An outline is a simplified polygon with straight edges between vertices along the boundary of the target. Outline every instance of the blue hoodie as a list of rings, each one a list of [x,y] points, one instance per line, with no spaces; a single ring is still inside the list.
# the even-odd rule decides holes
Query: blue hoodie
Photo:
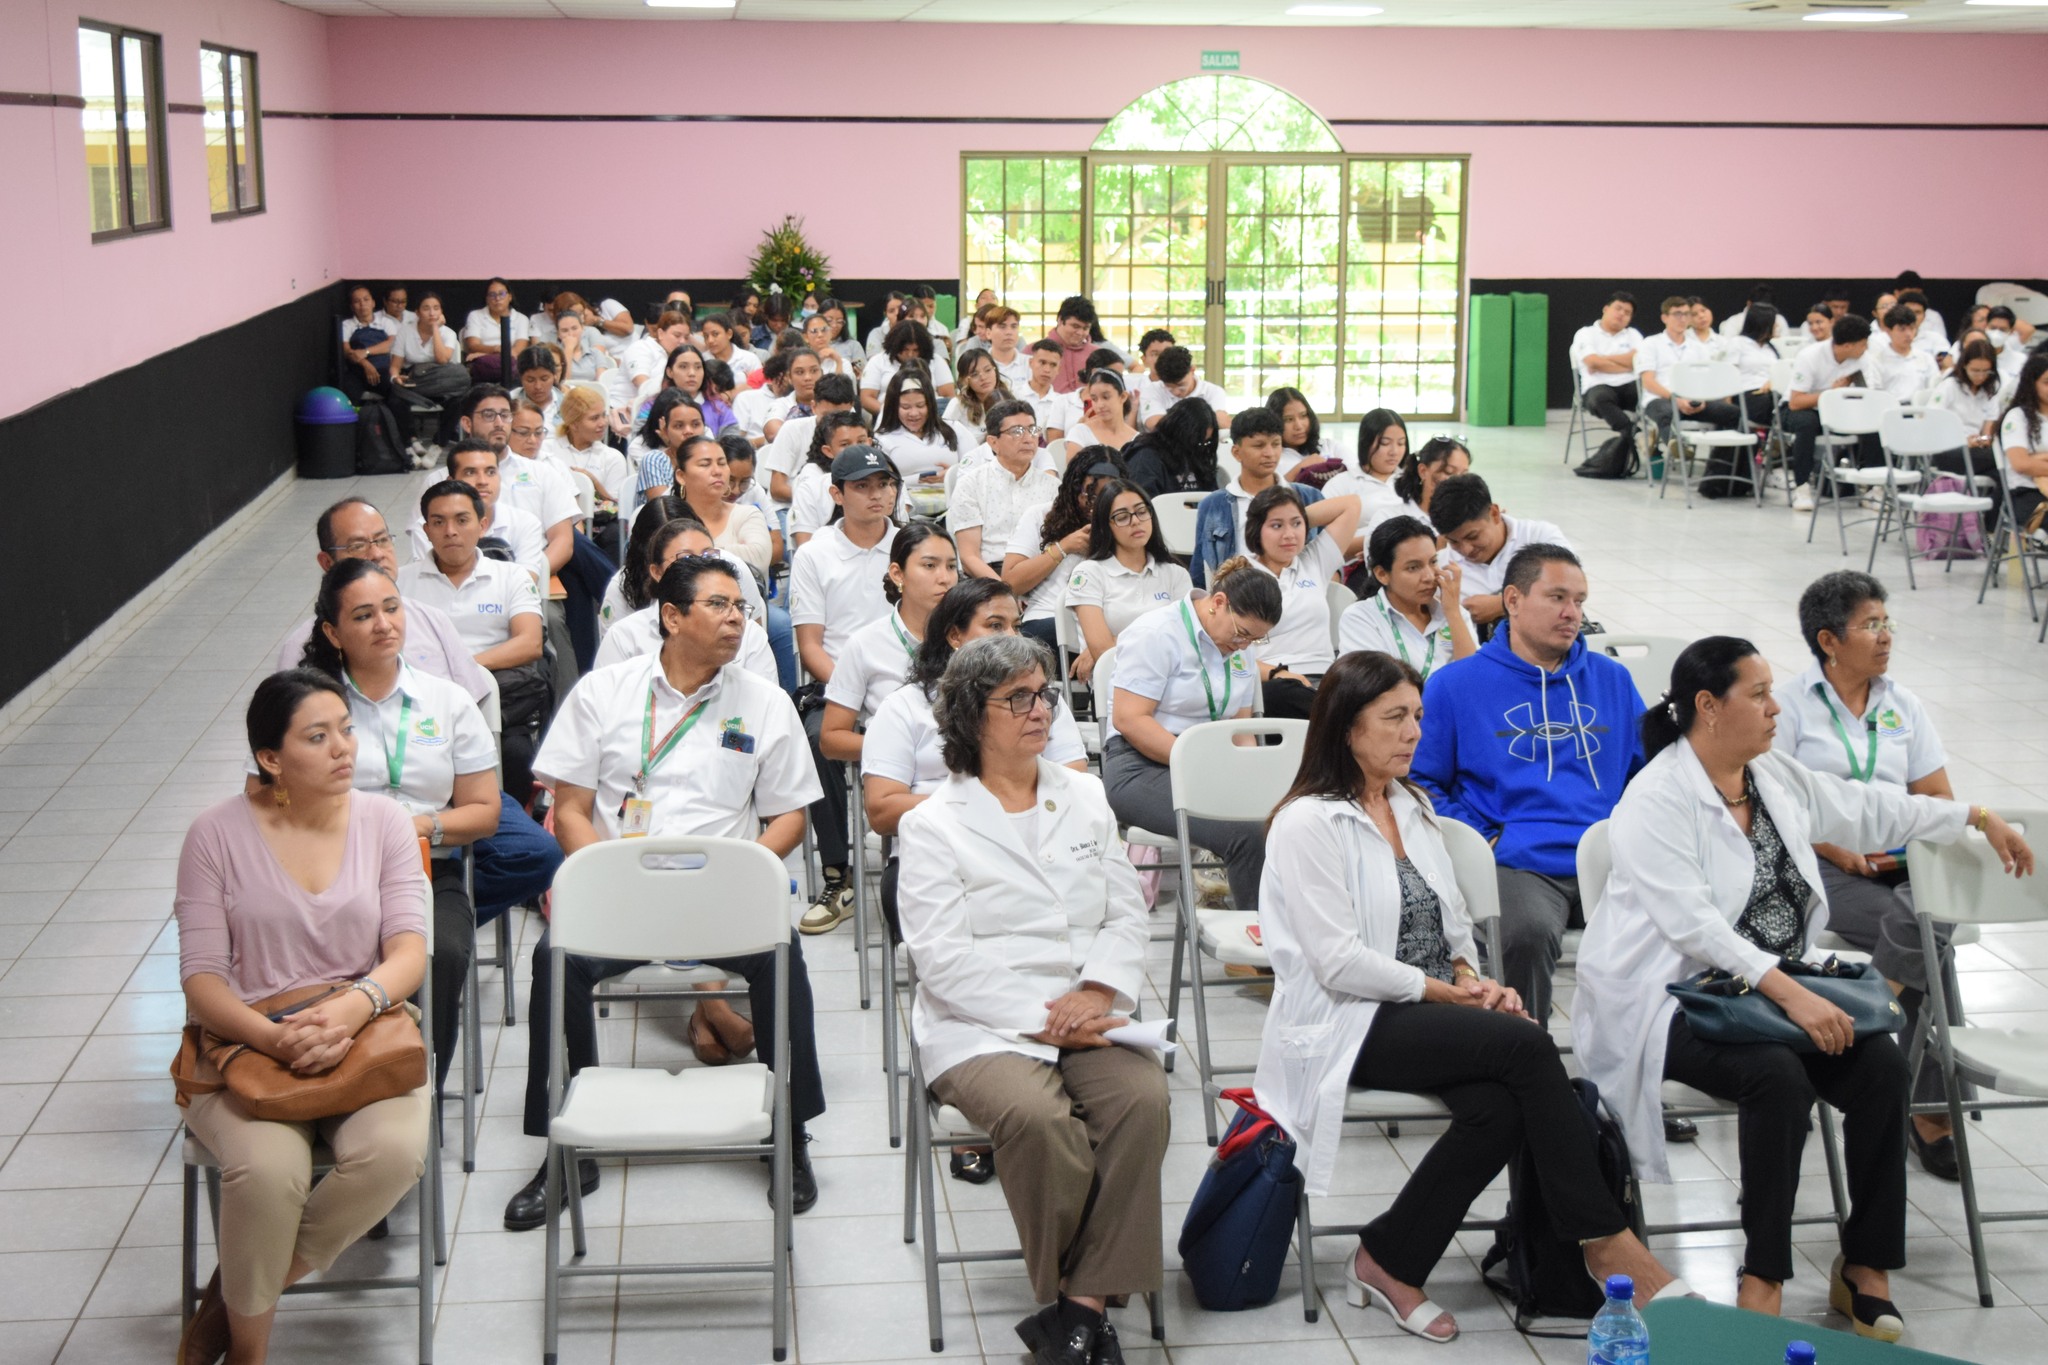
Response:
[[[1576,876],[1575,848],[1586,828],[1610,815],[1631,775],[1644,764],[1639,725],[1643,702],[1626,667],[1576,640],[1559,670],[1549,674],[1513,653],[1502,628],[1470,660],[1436,670],[1425,685],[1422,733],[1411,774],[1428,791],[1437,812],[1465,822],[1496,842],[1495,855],[1501,865],[1558,877]]]

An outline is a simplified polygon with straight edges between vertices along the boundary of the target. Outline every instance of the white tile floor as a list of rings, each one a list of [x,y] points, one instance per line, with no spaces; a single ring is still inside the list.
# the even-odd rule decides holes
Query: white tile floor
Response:
[[[182,833],[193,813],[239,784],[242,705],[314,591],[312,516],[348,484],[293,485],[264,516],[178,571],[158,601],[0,735],[0,1284],[0,1365],[99,1365],[169,1359],[176,1336],[179,1165],[167,1064],[182,1016],[169,900]],[[1612,631],[1749,634],[1782,670],[1804,666],[1793,603],[1814,575],[1850,563],[1780,506],[1660,502],[1641,485],[1578,481],[1560,465],[1561,425],[1542,431],[1472,431],[1478,466],[1505,507],[1562,523],[1591,567],[1592,614]],[[901,1158],[888,1149],[876,1014],[858,1011],[849,934],[808,942],[831,1111],[813,1126],[822,1200],[796,1228],[796,1355],[804,1362],[928,1361],[919,1255],[900,1240]],[[1895,554],[1880,560],[1902,623],[1895,673],[1925,699],[1949,749],[1955,788],[1967,798],[2048,808],[2048,731],[2037,711],[2042,662],[2020,594],[2008,586],[1976,606],[1976,573],[1927,571],[1909,594]],[[531,1359],[539,1353],[541,1235],[503,1232],[501,1206],[538,1163],[539,1144],[518,1132],[526,1033],[493,1023],[502,987],[491,972],[485,986],[487,1085],[478,1171],[464,1178],[450,1154],[451,1258],[440,1278],[437,1358],[448,1363]],[[2048,1319],[2048,1249],[2027,1224],[1991,1236],[1998,1308],[1976,1308],[1955,1189],[1912,1173],[1911,1266],[1892,1281],[1914,1341],[1979,1361],[2036,1358]],[[564,1361],[757,1361],[769,1356],[765,1288],[643,1279],[580,1283],[564,1314]],[[761,1175],[750,1166],[610,1170],[592,1208],[594,1254],[756,1256],[768,1233]],[[1292,1293],[1262,1311],[1206,1315],[1171,1277],[1168,1347],[1129,1352],[1139,1365],[1222,1365],[1252,1343],[1283,1343],[1302,1365],[1439,1356],[1342,1302],[1338,1242],[1321,1263],[1331,1311],[1308,1325]],[[409,1360],[413,1315],[408,1295],[291,1299],[274,1358],[294,1362]],[[1978,1021],[2048,1027],[2048,932],[1994,934],[1962,954],[1965,1001]],[[944,1274],[946,1355],[1009,1362],[1021,1354],[1010,1326],[1030,1306],[1018,1265],[997,1263]],[[1459,1361],[1577,1361],[1582,1346],[1521,1339],[1476,1276],[1485,1238],[1466,1237],[1430,1283],[1465,1326]],[[2048,1116],[1991,1115],[1974,1143],[1988,1207],[2048,1206]],[[1326,1217],[1371,1215],[1430,1140],[1411,1131],[1398,1138],[1349,1136]],[[1674,1161],[1680,1184],[1650,1192],[1651,1213],[1733,1207],[1733,1132],[1718,1121]],[[1167,1258],[1207,1155],[1189,1067],[1174,1076],[1176,1141],[1165,1168]],[[1011,1238],[999,1190],[943,1180],[942,1241],[988,1246]],[[1694,1235],[1658,1249],[1712,1298],[1731,1299],[1737,1237]],[[605,1024],[606,1055],[679,1060],[675,1019]],[[1213,1013],[1226,1056],[1249,1058],[1264,1007],[1249,993],[1218,998]],[[1792,1313],[1824,1313],[1825,1231],[1809,1227],[1799,1242],[1811,1264],[1786,1291]],[[354,1249],[349,1265],[409,1264],[416,1220],[408,1200],[391,1241]],[[404,481],[387,477],[360,486],[387,507],[404,499]],[[1152,979],[1164,995],[1164,943]]]

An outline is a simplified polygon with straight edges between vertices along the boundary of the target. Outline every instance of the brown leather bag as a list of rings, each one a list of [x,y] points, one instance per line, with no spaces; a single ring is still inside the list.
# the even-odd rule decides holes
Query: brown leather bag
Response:
[[[426,1052],[414,1009],[409,1005],[373,1017],[355,1037],[354,1045],[338,1065],[323,1074],[303,1075],[254,1048],[207,1034],[199,1023],[188,1023],[170,1069],[181,1108],[193,1097],[228,1089],[251,1119],[282,1122],[305,1122],[355,1112],[372,1103],[406,1094],[427,1084]],[[344,982],[331,985],[304,987],[251,1003],[251,1008],[276,1020],[340,995],[351,983]]]

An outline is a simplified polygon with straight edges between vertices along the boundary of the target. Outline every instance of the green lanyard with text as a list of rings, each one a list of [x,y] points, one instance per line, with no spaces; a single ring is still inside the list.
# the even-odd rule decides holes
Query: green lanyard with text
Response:
[[[1383,592],[1379,599],[1382,610],[1403,662],[1414,666],[1406,647],[1394,609],[1388,604],[1386,596]],[[1431,674],[1438,640],[1438,631],[1426,631],[1427,645],[1424,660],[1418,671],[1425,681]],[[1448,631],[1448,625],[1443,630]]]
[[[708,704],[708,697],[701,701],[684,716],[656,746],[653,736],[657,690],[650,684],[643,724],[642,739],[643,761],[633,780],[636,792],[645,795],[647,778],[678,744],[694,725]]]
[[[1844,749],[1848,761],[1850,780],[1868,782],[1874,778],[1877,760],[1878,735],[1875,720],[1865,720],[1868,742],[1865,766],[1859,770],[1855,750],[1842,719],[1826,695],[1826,684],[1815,684],[1815,690],[1828,710],[1834,730]]]
[[[395,742],[387,748],[388,788],[394,794],[400,789],[405,755],[408,739],[409,720],[413,703],[409,696],[401,694],[402,698]]]
[[[1187,600],[1183,599],[1180,604],[1183,621],[1191,647],[1194,651],[1198,674],[1201,680],[1211,721],[1215,721],[1228,714],[1233,682],[1232,661],[1236,655],[1226,656],[1224,669],[1225,685],[1223,699],[1220,708],[1216,700],[1214,690],[1201,657],[1192,610]]]
[[[893,632],[909,658],[914,662],[917,656],[918,648],[917,644],[911,640],[898,622],[896,613],[892,612],[887,619]]]

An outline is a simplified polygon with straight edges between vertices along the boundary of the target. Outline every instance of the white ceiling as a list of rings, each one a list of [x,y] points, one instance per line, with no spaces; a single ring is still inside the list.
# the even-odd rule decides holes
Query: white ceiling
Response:
[[[2048,8],[1964,4],[1964,0],[1844,0],[1840,8],[1889,8],[1910,16],[1902,21],[1872,24],[1807,24],[1802,15],[1830,7],[1815,0],[1602,0],[1378,0],[1385,12],[1367,19],[1292,17],[1284,12],[1299,0],[968,0],[741,0],[726,10],[654,9],[637,0],[284,0],[297,7],[329,15],[366,17],[641,19],[705,22],[738,19],[762,21],[963,23],[1061,23],[1253,27],[1390,26],[1603,29],[1689,29],[1923,32],[2048,32]]]

